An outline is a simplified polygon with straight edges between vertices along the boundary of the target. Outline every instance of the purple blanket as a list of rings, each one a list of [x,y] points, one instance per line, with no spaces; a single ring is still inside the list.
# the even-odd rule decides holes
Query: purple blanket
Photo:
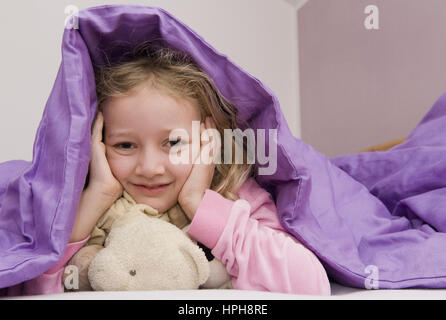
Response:
[[[446,141],[446,94],[443,94],[403,143],[383,152],[372,152],[348,155],[328,159],[300,141],[295,140],[292,159],[297,168],[301,168],[295,204],[280,210],[280,219],[286,229],[318,255],[332,279],[342,284],[362,288],[446,288],[446,254],[444,250],[446,242]],[[285,207],[286,199],[279,199],[279,206]]]
[[[77,207],[87,174],[90,155],[91,126],[96,108],[93,65],[116,61],[126,52],[141,42],[157,38],[169,46],[188,52],[211,77],[225,97],[236,105],[243,119],[254,129],[277,129],[277,171],[272,175],[257,175],[257,181],[272,194],[276,202],[280,219],[285,228],[316,253],[326,268],[331,278],[343,284],[362,287],[378,284],[380,288],[426,287],[437,288],[446,286],[445,222],[441,215],[446,196],[443,186],[446,182],[446,150],[442,130],[446,125],[446,96],[441,97],[431,110],[403,144],[385,152],[351,155],[329,159],[292,135],[275,95],[258,80],[233,63],[227,56],[218,52],[195,32],[162,9],[143,6],[114,5],[89,8],[78,13],[78,28],[66,28],[62,39],[62,61],[35,137],[32,162],[14,160],[0,164],[0,288],[8,287],[36,277],[55,265],[62,256],[71,234]]]

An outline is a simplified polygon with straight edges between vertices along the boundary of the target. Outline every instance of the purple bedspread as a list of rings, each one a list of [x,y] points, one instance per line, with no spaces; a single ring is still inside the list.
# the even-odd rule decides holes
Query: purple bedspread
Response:
[[[444,250],[446,242],[446,94],[443,94],[403,143],[383,152],[371,152],[347,155],[328,159],[296,139],[293,161],[301,170],[300,185],[297,189],[296,205],[280,212],[280,218],[285,228],[315,252],[324,264],[332,280],[345,285],[363,288],[446,288],[446,254]]]

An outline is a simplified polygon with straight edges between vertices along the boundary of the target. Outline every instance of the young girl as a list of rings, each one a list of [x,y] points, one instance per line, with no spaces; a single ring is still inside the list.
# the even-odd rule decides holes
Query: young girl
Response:
[[[330,287],[326,273],[316,256],[282,228],[279,222],[275,205],[270,194],[259,186],[253,176],[253,166],[246,163],[246,145],[241,146],[244,152],[244,163],[196,163],[191,141],[186,139],[170,139],[169,134],[175,129],[183,129],[192,137],[193,121],[201,121],[201,134],[206,129],[215,129],[223,136],[224,129],[235,129],[237,125],[237,109],[221,95],[211,79],[184,53],[161,47],[143,45],[135,51],[132,59],[109,67],[97,67],[96,72],[96,87],[98,99],[98,112],[92,128],[92,148],[88,184],[81,197],[71,237],[64,256],[58,264],[31,282],[34,293],[48,293],[63,292],[62,278],[64,267],[73,254],[85,244],[98,219],[126,190],[137,202],[149,205],[162,212],[167,210],[178,203],[192,222],[187,234],[210,249],[215,257],[222,261],[232,278],[232,288],[299,294],[330,295]],[[189,152],[191,162],[175,164],[169,158],[170,152]],[[232,149],[239,147],[232,136]]]

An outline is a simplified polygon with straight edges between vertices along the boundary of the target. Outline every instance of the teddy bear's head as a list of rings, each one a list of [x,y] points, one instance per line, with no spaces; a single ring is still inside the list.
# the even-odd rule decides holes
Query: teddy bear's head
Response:
[[[113,223],[113,227],[104,244],[104,249],[100,250],[92,260],[88,269],[88,278],[91,286],[94,290],[109,291],[152,290],[178,290],[197,289],[201,284],[205,283],[209,275],[209,264],[203,251],[177,227],[163,220],[149,217],[137,211],[131,211]]]

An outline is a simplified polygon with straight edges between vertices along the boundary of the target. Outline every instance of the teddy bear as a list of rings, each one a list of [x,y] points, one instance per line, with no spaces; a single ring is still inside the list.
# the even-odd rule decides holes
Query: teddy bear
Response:
[[[231,288],[231,279],[224,266],[218,259],[208,260],[204,251],[196,242],[187,236],[186,232],[190,222],[178,204],[164,213],[159,213],[156,209],[144,204],[136,204],[130,195],[124,190],[122,197],[116,201],[98,221],[86,245],[79,250],[67,264],[63,278],[64,284],[70,274],[67,268],[77,267],[78,287],[64,291],[86,291],[90,290],[101,291],[156,290],[181,290],[205,288]]]

